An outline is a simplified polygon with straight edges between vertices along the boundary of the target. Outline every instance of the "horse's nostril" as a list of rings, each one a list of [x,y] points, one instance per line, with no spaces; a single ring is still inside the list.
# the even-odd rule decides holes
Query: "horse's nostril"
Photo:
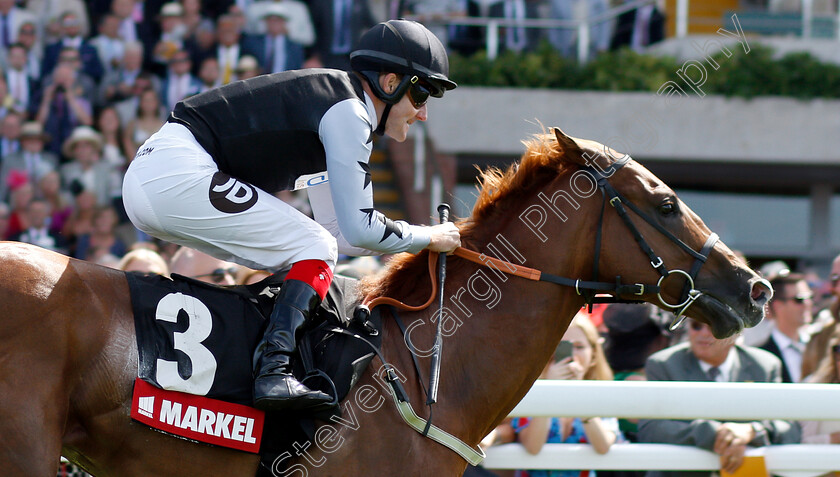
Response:
[[[768,302],[773,295],[773,291],[772,287],[768,281],[764,279],[759,279],[752,283],[751,292],[751,298],[753,302],[759,305],[763,305]]]

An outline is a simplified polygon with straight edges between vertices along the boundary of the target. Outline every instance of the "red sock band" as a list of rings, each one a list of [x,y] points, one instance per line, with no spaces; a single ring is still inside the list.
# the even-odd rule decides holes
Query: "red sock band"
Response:
[[[333,273],[327,263],[321,260],[303,260],[293,264],[292,268],[286,276],[285,280],[297,280],[308,284],[313,287],[323,300],[327,292],[333,278]]]

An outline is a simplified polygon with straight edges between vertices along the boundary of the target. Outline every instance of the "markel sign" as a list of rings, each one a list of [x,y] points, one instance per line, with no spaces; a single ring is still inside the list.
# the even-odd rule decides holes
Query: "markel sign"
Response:
[[[258,453],[264,424],[264,412],[250,407],[216,400],[175,391],[162,390],[137,377],[135,383],[131,413],[132,418],[149,426],[171,434],[198,441],[232,448],[254,453]]]

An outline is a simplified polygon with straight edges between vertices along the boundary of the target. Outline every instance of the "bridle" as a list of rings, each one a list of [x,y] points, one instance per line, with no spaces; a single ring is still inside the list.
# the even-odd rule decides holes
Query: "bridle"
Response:
[[[676,329],[683,321],[685,312],[704,293],[695,288],[695,279],[719,238],[717,234],[711,233],[700,250],[696,251],[657,222],[626,198],[611,185],[605,173],[591,166],[582,167],[595,181],[603,197],[595,240],[592,278],[597,279],[599,272],[600,255],[603,230],[604,212],[608,203],[616,211],[644,253],[648,256],[650,265],[661,275],[656,284],[632,283],[623,283],[618,275],[614,282],[601,282],[567,278],[520,266],[461,248],[457,249],[454,254],[471,261],[485,265],[490,262],[499,271],[539,281],[543,281],[574,288],[590,307],[595,303],[638,303],[643,300],[622,298],[628,295],[640,296],[655,292],[662,306],[672,311],[676,317],[669,328]],[[695,259],[689,271],[677,269],[669,270],[662,259],[647,242],[629,216],[627,207],[633,212]],[[677,303],[669,303],[662,295],[663,282],[674,274],[685,277],[686,283]],[[615,162],[611,175],[627,163],[629,160]]]
[[[661,275],[656,285],[636,284],[629,286],[636,289],[629,292],[638,296],[648,293],[656,293],[660,303],[674,313],[675,318],[671,326],[672,330],[679,326],[685,318],[684,313],[703,293],[695,288],[695,280],[700,270],[707,260],[719,237],[716,233],[711,233],[700,250],[696,251],[641,210],[613,187],[605,174],[589,165],[582,168],[593,177],[602,193],[603,199],[596,237],[593,265],[593,277],[597,277],[603,225],[604,211],[607,202],[614,208],[644,253],[648,256],[650,265]],[[695,259],[689,271],[677,269],[669,270],[662,259],[647,242],[630,218],[625,206]],[[598,283],[584,284],[578,280],[575,287],[577,293],[585,298],[588,305],[598,302],[612,303],[617,302],[634,302],[639,300],[622,300],[619,295],[628,292],[621,288],[620,277],[616,277],[615,284]],[[662,295],[663,282],[673,274],[684,276],[686,283],[676,304],[668,303]],[[610,285],[615,293],[610,297],[596,297],[595,292],[602,290],[604,285]],[[615,162],[612,174],[628,163],[629,159]]]

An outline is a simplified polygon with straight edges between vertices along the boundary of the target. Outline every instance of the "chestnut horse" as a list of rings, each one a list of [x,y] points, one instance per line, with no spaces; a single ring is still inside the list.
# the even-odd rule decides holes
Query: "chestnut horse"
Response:
[[[0,467],[7,476],[54,477],[60,454],[97,476],[255,476],[258,456],[169,437],[130,420],[129,411],[138,359],[132,311],[125,274],[24,244],[2,243],[0,249]],[[708,240],[712,233],[669,187],[639,164],[595,142],[573,139],[556,130],[532,137],[521,160],[504,172],[495,169],[482,173],[480,194],[471,216],[459,223],[464,247],[548,274],[606,283],[649,284],[634,297],[662,306],[683,301],[682,285],[660,283],[661,265],[686,272],[705,259],[694,280],[687,315],[710,324],[719,338],[759,323],[772,290],[722,243]],[[585,304],[585,290],[508,275],[504,265],[491,267],[450,255],[445,288],[446,310],[438,396],[432,423],[473,447],[498,424],[530,389],[576,312]],[[302,442],[277,465],[275,475],[376,476],[415,475],[459,476],[467,466],[463,458],[405,425],[375,372],[383,364],[377,359],[342,404],[343,420],[322,424],[313,442]],[[400,314],[409,329],[405,338],[393,320],[384,321],[382,354],[405,378],[404,386],[417,415],[428,417],[422,381],[428,380],[428,357],[419,357],[423,378],[417,379],[407,341],[417,350],[429,350],[435,339],[436,306]],[[414,305],[425,302],[432,292],[425,253],[395,257],[382,275],[361,284],[366,296],[390,296]],[[593,166],[604,173],[595,174],[635,210],[622,218],[612,197],[594,185]]]

